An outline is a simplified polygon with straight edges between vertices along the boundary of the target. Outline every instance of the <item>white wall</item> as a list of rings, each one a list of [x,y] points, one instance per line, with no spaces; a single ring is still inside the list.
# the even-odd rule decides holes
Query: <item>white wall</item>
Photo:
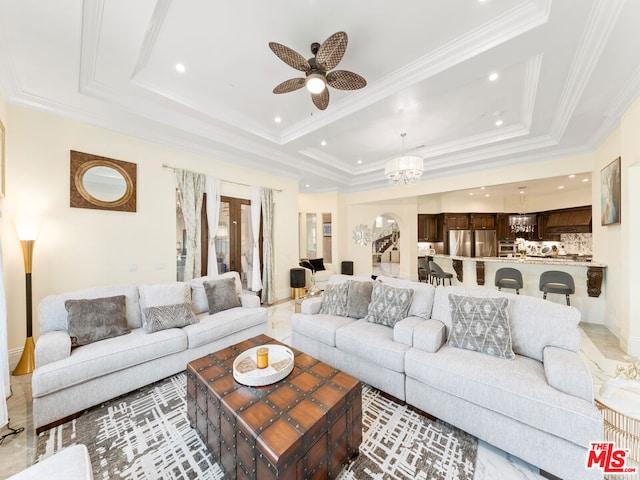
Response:
[[[172,170],[162,168],[163,163],[212,175],[231,181],[264,186],[283,190],[274,195],[276,297],[285,299],[289,294],[289,267],[297,265],[297,243],[296,226],[298,190],[297,181],[245,169],[210,158],[152,143],[30,109],[9,105],[7,109],[7,195],[2,206],[3,218],[0,229],[5,250],[5,265],[9,318],[9,350],[23,347],[25,332],[25,294],[22,255],[17,237],[9,219],[20,214],[42,214],[42,225],[34,248],[33,271],[34,337],[38,335],[36,306],[44,296],[103,284],[170,282],[176,279],[175,254],[175,176]],[[137,213],[129,213],[69,208],[69,153],[70,149],[137,163]],[[227,194],[243,195],[242,188],[227,186]]]

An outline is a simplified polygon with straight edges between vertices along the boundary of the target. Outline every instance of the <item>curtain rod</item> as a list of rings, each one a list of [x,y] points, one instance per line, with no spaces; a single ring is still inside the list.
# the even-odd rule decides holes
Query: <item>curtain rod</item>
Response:
[[[253,186],[248,184],[237,182],[221,179],[221,182],[242,186],[250,187]],[[171,166],[167,164],[163,164],[162,167],[164,168],[173,170],[175,172],[176,170],[180,170],[179,168]],[[282,190],[280,189],[272,189],[273,191],[278,192],[282,192]],[[197,173],[204,174],[200,172],[199,172],[194,172]]]

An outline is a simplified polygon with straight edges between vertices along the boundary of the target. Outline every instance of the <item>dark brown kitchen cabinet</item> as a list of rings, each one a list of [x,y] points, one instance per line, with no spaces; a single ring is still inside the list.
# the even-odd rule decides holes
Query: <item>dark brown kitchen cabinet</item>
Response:
[[[509,214],[497,214],[496,219],[496,223],[497,237],[498,241],[511,241],[515,240],[515,235],[512,231],[509,225]]]
[[[447,230],[466,230],[470,229],[470,218],[468,214],[451,214],[447,213],[445,216],[445,222]]]
[[[496,226],[496,216],[493,214],[480,214],[474,213],[470,215],[471,229],[476,230],[495,230]]]
[[[432,214],[418,214],[418,242],[442,242],[442,215]]]

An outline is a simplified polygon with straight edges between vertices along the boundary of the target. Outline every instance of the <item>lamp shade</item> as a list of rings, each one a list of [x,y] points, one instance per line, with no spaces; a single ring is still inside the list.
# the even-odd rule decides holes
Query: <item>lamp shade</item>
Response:
[[[321,93],[326,87],[326,83],[323,75],[316,73],[310,73],[306,78],[306,86],[309,92],[316,94]]]

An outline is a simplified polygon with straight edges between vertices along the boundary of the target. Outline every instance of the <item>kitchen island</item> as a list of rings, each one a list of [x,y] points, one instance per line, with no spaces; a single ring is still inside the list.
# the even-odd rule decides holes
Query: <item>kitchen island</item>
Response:
[[[558,270],[566,272],[572,275],[574,279],[576,292],[571,296],[571,305],[576,307],[581,313],[583,322],[603,324],[606,312],[606,284],[604,274],[607,265],[598,262],[577,261],[570,257],[527,257],[523,259],[519,257],[466,257],[437,254],[430,257],[446,271],[455,272],[455,277],[460,285],[471,287],[483,286],[489,288],[495,288],[495,274],[498,269],[504,267],[509,267],[517,269],[522,273],[524,286],[520,293],[526,295],[542,297],[542,293],[539,289],[539,277],[545,270]],[[565,303],[565,295],[549,294],[547,300],[559,303]],[[514,294],[515,290],[502,290]]]

